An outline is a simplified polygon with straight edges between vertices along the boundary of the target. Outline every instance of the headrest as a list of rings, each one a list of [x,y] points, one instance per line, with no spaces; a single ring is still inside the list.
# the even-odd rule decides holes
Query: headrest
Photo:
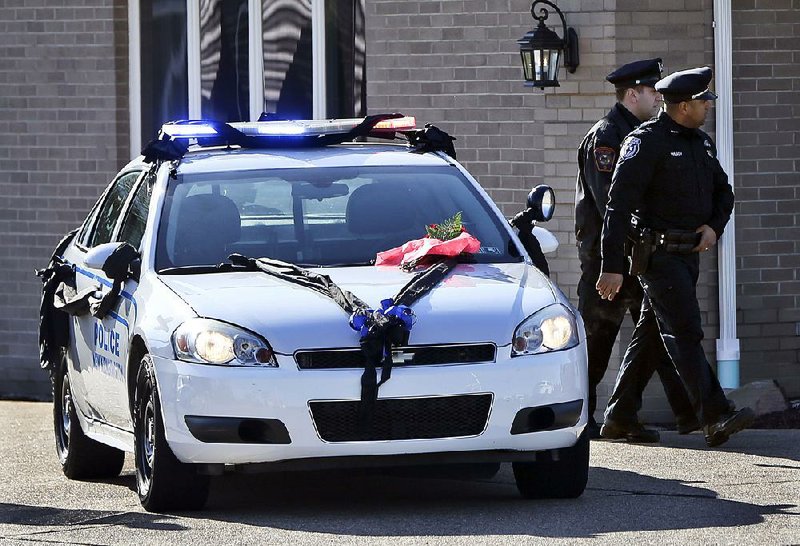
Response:
[[[401,185],[384,183],[377,183],[361,186],[353,191],[347,205],[346,214],[348,229],[355,234],[390,233],[402,232],[414,226],[416,222],[416,217],[410,188]]]
[[[236,241],[240,238],[241,230],[241,221],[238,209],[234,202],[226,196],[211,194],[201,194],[187,197],[182,201],[178,223],[179,227],[178,232],[185,236],[190,232],[196,235],[195,239],[207,237],[216,242],[231,242]]]

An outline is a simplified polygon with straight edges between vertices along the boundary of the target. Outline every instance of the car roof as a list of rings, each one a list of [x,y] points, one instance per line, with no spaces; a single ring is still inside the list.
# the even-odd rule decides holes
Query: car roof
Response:
[[[452,160],[443,153],[413,153],[407,145],[364,143],[349,143],[329,146],[302,148],[269,148],[265,149],[215,148],[207,148],[193,149],[183,157],[178,168],[178,173],[185,174],[240,170],[328,167],[395,166],[441,166],[453,164]]]

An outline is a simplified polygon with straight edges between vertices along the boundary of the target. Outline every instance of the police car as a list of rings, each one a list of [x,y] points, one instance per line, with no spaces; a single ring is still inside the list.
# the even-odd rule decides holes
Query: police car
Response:
[[[525,498],[576,497],[584,492],[588,471],[586,350],[582,319],[564,295],[532,262],[516,233],[475,179],[454,158],[451,139],[435,128],[415,129],[413,118],[389,115],[350,120],[168,123],[143,154],[119,171],[79,229],[61,241],[45,271],[40,339],[43,365],[50,367],[54,388],[54,426],[57,451],[65,475],[74,479],[114,477],[121,471],[125,451],[134,454],[138,495],[147,511],[201,509],[208,495],[210,476],[231,472],[443,464],[458,468],[512,462],[518,489]],[[410,268],[375,264],[376,254],[425,236],[425,227],[453,216],[460,211],[463,229],[480,242],[480,250],[444,261],[419,262]],[[541,220],[552,214],[551,189],[534,205]]]

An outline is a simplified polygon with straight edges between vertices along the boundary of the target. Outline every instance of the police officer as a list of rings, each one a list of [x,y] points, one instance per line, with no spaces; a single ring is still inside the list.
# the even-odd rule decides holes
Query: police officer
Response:
[[[726,175],[717,159],[716,149],[710,137],[700,129],[716,95],[707,89],[712,76],[711,68],[697,68],[674,73],[658,82],[655,87],[664,97],[666,108],[656,119],[646,122],[625,138],[614,173],[602,234],[602,273],[596,286],[601,297],[612,302],[623,287],[626,266],[625,245],[633,211],[638,213],[632,262],[647,264],[638,275],[647,297],[642,308],[642,318],[634,331],[632,345],[642,340],[656,323],[664,344],[700,415],[708,446],[713,447],[726,442],[730,435],[752,424],[754,415],[750,408],[733,411],[704,355],[701,343],[703,333],[696,289],[699,270],[699,254],[714,247],[732,213],[734,196]],[[640,352],[627,351],[622,368],[646,370],[653,363]],[[611,404],[606,411],[606,419],[617,420],[617,405]],[[640,253],[653,252],[644,261]]]
[[[599,427],[593,416],[596,406],[596,390],[606,371],[611,353],[625,315],[629,312],[634,322],[638,322],[643,293],[637,278],[625,275],[619,295],[613,300],[602,300],[595,288],[601,269],[600,238],[612,175],[622,142],[626,135],[642,122],[656,115],[662,104],[661,96],[653,87],[661,77],[662,65],[660,57],[628,63],[609,74],[606,79],[615,86],[617,102],[607,115],[595,124],[584,138],[578,151],[578,175],[576,189],[575,225],[582,275],[578,286],[579,308],[585,324],[587,339],[589,382],[589,437],[599,438]],[[670,403],[678,419],[679,429],[684,432],[699,428],[693,409],[683,386],[656,333],[655,342],[647,348],[658,363],[654,368],[658,372]],[[625,416],[624,427],[609,428],[607,432],[617,431],[616,437],[639,442],[653,442],[659,439],[657,431],[645,429],[639,424],[636,415],[641,404],[641,395],[653,372],[652,366],[635,377],[629,374],[624,385],[625,395],[631,402],[629,414]]]

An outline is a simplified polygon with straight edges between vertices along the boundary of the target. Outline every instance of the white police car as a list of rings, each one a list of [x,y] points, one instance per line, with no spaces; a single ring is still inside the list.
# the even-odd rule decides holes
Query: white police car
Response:
[[[211,475],[240,470],[283,470],[402,465],[512,462],[519,490],[526,497],[577,497],[584,491],[588,471],[586,342],[580,317],[564,295],[531,262],[514,231],[475,179],[447,153],[449,140],[427,130],[414,130],[408,119],[390,115],[349,121],[224,123],[168,123],[143,156],[120,170],[78,231],[60,243],[44,276],[41,349],[54,381],[54,418],[57,453],[69,478],[98,478],[118,475],[126,452],[134,452],[139,497],[146,510],[197,509],[205,504]],[[425,227],[459,212],[466,230],[480,241],[480,249],[468,259],[414,271],[374,264],[376,253],[424,236]],[[388,133],[409,137],[410,143],[352,142],[358,136]],[[389,315],[405,301],[403,325]]]

